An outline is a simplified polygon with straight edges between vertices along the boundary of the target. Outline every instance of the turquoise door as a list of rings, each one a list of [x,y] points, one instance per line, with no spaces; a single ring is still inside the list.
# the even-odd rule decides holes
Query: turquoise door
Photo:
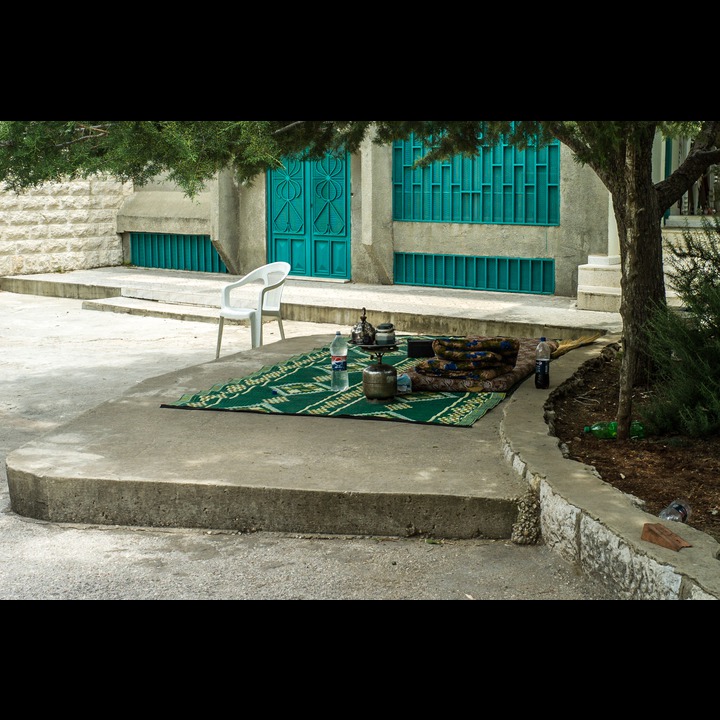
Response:
[[[350,256],[350,186],[348,155],[338,158],[327,155],[322,161],[303,161],[285,158],[284,167],[267,173],[268,220],[268,261],[287,261],[292,267],[290,275],[347,280],[351,279]]]

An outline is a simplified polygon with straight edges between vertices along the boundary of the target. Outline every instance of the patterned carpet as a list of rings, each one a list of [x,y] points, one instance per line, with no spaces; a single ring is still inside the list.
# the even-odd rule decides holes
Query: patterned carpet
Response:
[[[317,348],[310,352],[294,356],[281,364],[265,367],[248,376],[231,380],[196,393],[184,395],[175,402],[160,405],[166,408],[368,419],[462,427],[469,427],[500,403],[513,387],[534,372],[534,351],[538,338],[520,338],[520,349],[515,366],[511,371],[489,381],[465,380],[425,377],[413,370],[423,359],[407,356],[407,339],[433,340],[429,335],[397,338],[397,351],[383,355],[383,363],[393,365],[399,376],[404,373],[411,378],[413,392],[397,395],[392,401],[382,403],[366,399],[362,384],[363,369],[376,360],[360,347],[350,345],[348,356],[349,389],[341,392],[332,392],[329,346]],[[598,335],[574,340],[553,341],[553,358],[597,339]]]
[[[432,424],[461,427],[469,427],[504,399],[506,393],[451,392],[435,391],[400,394],[391,402],[379,403],[366,399],[362,386],[362,370],[375,360],[360,348],[350,345],[348,356],[349,388],[341,393],[330,390],[331,376],[329,347],[317,348],[310,352],[292,357],[282,364],[265,367],[246,377],[235,379],[194,394],[186,394],[175,402],[160,405],[166,408],[304,415],[320,417],[339,417]],[[399,376],[418,362],[418,358],[407,358],[406,339],[398,339],[398,351],[383,356],[383,363],[394,365]]]

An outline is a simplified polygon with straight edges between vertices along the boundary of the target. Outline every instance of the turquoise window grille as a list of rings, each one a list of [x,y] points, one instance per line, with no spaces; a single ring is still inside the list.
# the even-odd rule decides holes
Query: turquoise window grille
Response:
[[[504,143],[491,147],[479,146],[477,155],[470,158],[459,155],[448,161],[436,162],[424,168],[413,169],[414,162],[425,154],[424,145],[413,137],[393,143],[393,219],[399,221],[540,225],[547,226],[559,225],[560,185],[560,146],[557,140],[544,147],[521,150]]]
[[[398,252],[394,254],[394,284],[477,290],[516,292],[530,294],[553,294],[555,290],[555,261],[551,258],[524,258],[473,256]]]
[[[227,273],[228,271],[212,243],[209,235],[195,235],[152,233],[130,233],[130,250],[131,262],[134,266],[207,272]]]

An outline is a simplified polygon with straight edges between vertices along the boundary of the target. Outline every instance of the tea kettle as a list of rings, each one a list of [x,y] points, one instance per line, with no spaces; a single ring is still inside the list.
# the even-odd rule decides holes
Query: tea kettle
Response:
[[[351,335],[351,342],[360,345],[371,345],[375,344],[375,338],[376,332],[372,325],[366,321],[366,309],[363,307],[360,321],[352,328]]]

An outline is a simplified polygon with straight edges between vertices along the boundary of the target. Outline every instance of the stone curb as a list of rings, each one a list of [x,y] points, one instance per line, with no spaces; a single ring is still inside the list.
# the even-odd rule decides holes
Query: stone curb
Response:
[[[714,538],[689,526],[680,524],[672,530],[693,546],[677,552],[640,539],[643,525],[648,522],[657,522],[657,518],[643,511],[637,499],[620,491],[602,480],[592,467],[564,457],[558,439],[550,434],[545,408],[549,394],[537,390],[532,383],[525,382],[505,401],[500,429],[504,457],[516,475],[525,480],[539,500],[542,541],[586,574],[600,579],[627,599],[720,599],[720,546]],[[553,361],[551,381],[554,392],[571,378],[582,364],[598,356],[598,351],[615,340],[612,336],[604,336],[590,346],[577,349]]]

